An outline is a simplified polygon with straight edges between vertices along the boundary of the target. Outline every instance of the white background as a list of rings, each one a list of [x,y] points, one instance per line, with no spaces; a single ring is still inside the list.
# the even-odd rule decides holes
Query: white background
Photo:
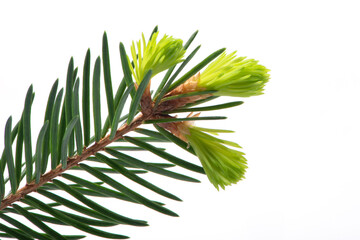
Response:
[[[72,55],[75,59],[75,63],[81,70],[87,47],[92,49],[92,64],[101,51],[102,34],[106,30],[108,34],[114,87],[118,84],[121,77],[121,68],[117,46],[121,40],[128,49],[132,40],[138,40],[142,31],[148,36],[155,25],[159,25],[161,35],[165,33],[185,40],[196,30],[200,31],[192,47],[201,44],[201,48],[193,64],[219,48],[226,47],[230,51],[238,50],[238,55],[254,58],[271,70],[271,78],[263,96],[244,99],[245,104],[237,108],[216,113],[226,115],[230,119],[214,123],[199,123],[199,125],[236,130],[235,134],[226,135],[221,137],[238,142],[246,153],[249,167],[244,181],[219,192],[208,183],[206,177],[183,171],[202,180],[202,184],[195,184],[173,181],[155,177],[150,179],[184,199],[181,203],[158,197],[181,217],[171,218],[148,210],[138,213],[138,217],[149,221],[151,227],[141,228],[119,226],[112,231],[131,236],[135,240],[204,239],[208,240],[303,239],[360,239],[360,123],[360,19],[358,1],[202,1],[79,1],[35,1],[0,1],[0,125],[2,129],[11,114],[16,122],[20,117],[27,88],[33,83],[36,94],[32,116],[34,138],[39,129],[50,88],[56,78],[60,78],[60,86],[65,86],[67,63]],[[177,154],[184,154],[178,148]],[[0,142],[3,149],[3,137]]]

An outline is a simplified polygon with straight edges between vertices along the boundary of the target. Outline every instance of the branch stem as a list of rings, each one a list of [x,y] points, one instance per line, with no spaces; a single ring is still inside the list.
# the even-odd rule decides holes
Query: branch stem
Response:
[[[81,155],[72,156],[67,159],[67,167],[63,170],[61,163],[54,169],[49,171],[41,176],[39,182],[35,184],[35,180],[27,184],[16,192],[15,194],[11,194],[1,201],[0,207],[0,211],[11,205],[15,202],[20,200],[26,196],[26,195],[36,191],[40,187],[46,183],[51,182],[55,178],[61,176],[62,173],[71,168],[78,165],[82,161],[102,150],[107,146],[113,142],[121,138],[126,134],[141,125],[144,121],[152,118],[154,116],[146,116],[140,113],[130,124],[125,124],[120,127],[117,131],[114,138],[110,141],[110,136],[108,135],[92,145],[84,149]]]
[[[168,114],[164,114],[164,112],[176,109],[189,103],[191,103],[199,99],[208,98],[212,94],[198,95],[174,99],[171,100],[159,105],[157,109],[154,109],[153,103],[151,99],[150,88],[148,87],[145,91],[141,99],[141,111],[131,123],[122,125],[116,132],[115,137],[110,140],[110,134],[101,139],[90,146],[86,147],[80,155],[68,157],[66,168],[62,169],[62,164],[60,164],[55,168],[42,175],[37,184],[34,180],[24,186],[13,194],[9,195],[1,201],[0,207],[0,211],[20,200],[30,193],[35,192],[44,184],[50,182],[55,178],[61,176],[62,173],[71,168],[78,165],[81,162],[85,160],[89,157],[105,149],[108,145],[117,140],[124,137],[125,134],[132,131],[142,124],[149,120],[151,121],[172,118]],[[180,86],[181,90],[184,87]]]

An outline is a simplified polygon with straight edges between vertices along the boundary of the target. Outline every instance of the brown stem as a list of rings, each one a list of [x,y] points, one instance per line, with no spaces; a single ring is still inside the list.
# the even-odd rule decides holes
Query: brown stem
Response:
[[[133,130],[143,123],[143,121],[152,118],[152,116],[144,116],[143,114],[139,114],[130,125],[125,124],[118,129],[114,139],[110,140],[109,135],[105,137],[91,146],[87,148],[85,148],[82,154],[70,157],[67,160],[67,167],[63,170],[61,163],[54,169],[49,171],[41,176],[39,183],[35,183],[35,180],[27,184],[16,192],[15,194],[11,194],[7,197],[1,201],[0,210],[1,211],[15,202],[20,200],[27,195],[35,191],[40,187],[46,183],[59,176],[64,172],[69,169],[77,165],[82,161],[102,150],[111,143],[122,137],[127,133]]]
[[[123,124],[117,131],[114,139],[110,140],[109,135],[89,147],[85,148],[81,155],[72,156],[67,159],[67,167],[63,169],[61,163],[54,169],[49,171],[40,177],[39,183],[35,183],[35,180],[27,184],[16,192],[15,194],[11,194],[1,201],[0,207],[0,211],[23,198],[28,194],[33,192],[46,183],[59,176],[67,170],[77,165],[82,161],[102,150],[107,146],[118,139],[123,137],[127,133],[141,125],[144,120],[155,119],[169,118],[169,115],[163,115],[162,112],[169,111],[200,99],[209,97],[209,95],[205,95],[182,98],[168,101],[159,105],[155,111],[153,108],[153,101],[151,100],[150,87],[150,83],[141,99],[141,104],[142,112],[133,120],[131,124]],[[180,94],[191,91],[195,88],[199,75],[193,77],[168,94]],[[164,126],[166,128],[178,136],[175,130],[171,131],[169,128]]]

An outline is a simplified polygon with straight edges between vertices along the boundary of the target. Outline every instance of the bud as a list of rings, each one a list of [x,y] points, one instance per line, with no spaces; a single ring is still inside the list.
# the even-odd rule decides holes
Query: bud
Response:
[[[188,122],[175,122],[163,124],[158,124],[162,127],[170,131],[175,135],[189,144],[193,148],[201,163],[210,182],[219,190],[220,186],[223,190],[227,186],[234,184],[243,179],[247,166],[247,161],[244,156],[244,153],[226,146],[237,148],[241,148],[239,145],[233,142],[220,139],[209,134],[217,135],[220,133],[227,133],[233,131],[202,128],[192,125],[192,122],[186,121]]]
[[[198,88],[209,90],[216,90],[218,91],[213,95],[224,96],[247,97],[261,95],[263,92],[264,85],[268,82],[269,78],[268,69],[263,66],[258,64],[258,61],[251,59],[246,59],[246,57],[236,57],[236,52],[229,54],[223,53],[202,72],[198,82]]]
[[[214,95],[219,96],[249,97],[263,94],[263,89],[269,78],[268,69],[261,65],[255,59],[246,59],[246,57],[236,57],[235,52],[229,54],[223,53],[205,69],[202,73],[198,73],[191,77],[189,79],[166,94],[164,98],[194,92],[215,91],[215,92],[203,95],[203,94],[187,96],[173,100],[165,101],[158,107],[159,111],[171,111],[175,109],[208,97]]]
[[[159,73],[165,70],[182,61],[185,53],[183,46],[183,41],[180,39],[176,39],[171,36],[166,35],[158,42],[156,41],[158,36],[158,31],[152,35],[152,37],[147,44],[143,33],[142,36],[142,41],[138,41],[135,47],[135,42],[133,41],[131,49],[131,53],[134,64],[134,68],[130,65],[131,70],[138,85],[142,80],[147,72],[151,69],[152,71],[152,77]],[[135,51],[137,46],[137,52]]]

